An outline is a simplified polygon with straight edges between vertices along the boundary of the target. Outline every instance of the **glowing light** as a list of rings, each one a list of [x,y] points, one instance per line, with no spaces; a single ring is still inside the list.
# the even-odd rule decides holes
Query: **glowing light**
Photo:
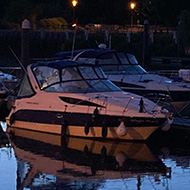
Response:
[[[134,9],[136,5],[136,4],[132,2],[133,3],[130,3],[131,10],[132,9]]]
[[[73,22],[72,27],[76,27],[77,25],[78,24],[74,23]]]
[[[72,4],[74,8],[78,3],[78,1],[76,0],[72,0]]]

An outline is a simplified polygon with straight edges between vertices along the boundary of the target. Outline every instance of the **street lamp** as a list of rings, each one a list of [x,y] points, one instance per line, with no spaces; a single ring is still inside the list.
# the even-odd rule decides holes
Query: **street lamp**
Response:
[[[75,7],[77,5],[78,1],[77,0],[73,0],[72,3],[73,7]]]
[[[76,0],[72,0],[73,12],[73,24],[75,21],[75,8],[78,3],[78,1]]]
[[[131,13],[131,31],[133,27],[133,11],[136,5],[136,3],[132,2],[130,3]]]

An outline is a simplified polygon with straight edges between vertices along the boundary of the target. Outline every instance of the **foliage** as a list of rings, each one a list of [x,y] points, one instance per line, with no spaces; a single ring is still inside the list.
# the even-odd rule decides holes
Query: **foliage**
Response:
[[[66,29],[68,25],[66,21],[64,21],[66,20],[60,17],[56,17],[58,18],[53,18],[41,19],[39,23],[39,27],[43,28],[44,29],[53,30],[57,31],[56,30],[62,31],[60,30],[64,30]]]

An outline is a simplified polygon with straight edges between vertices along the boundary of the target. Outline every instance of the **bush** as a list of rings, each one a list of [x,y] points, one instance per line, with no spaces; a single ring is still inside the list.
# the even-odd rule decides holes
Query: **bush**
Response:
[[[39,23],[39,27],[45,29],[53,31],[53,30],[56,31],[62,31],[66,29],[67,29],[68,25],[65,19],[60,17],[55,17],[57,18],[53,18],[41,19]]]

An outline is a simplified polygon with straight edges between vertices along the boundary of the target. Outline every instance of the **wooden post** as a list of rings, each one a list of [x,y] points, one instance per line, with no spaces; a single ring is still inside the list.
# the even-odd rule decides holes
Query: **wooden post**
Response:
[[[145,20],[144,22],[144,26],[143,41],[143,61],[142,66],[146,68],[150,63],[150,59],[149,59],[150,57],[149,52],[150,54],[149,49],[149,24],[148,20]]]
[[[22,31],[21,46],[21,62],[25,68],[26,68],[29,63],[29,52],[30,36],[30,23],[26,18],[22,23]]]
[[[130,43],[131,39],[130,35],[130,31],[128,31],[127,34],[126,39],[127,43]]]
[[[85,39],[87,42],[88,40],[88,31],[86,30],[84,31]]]

